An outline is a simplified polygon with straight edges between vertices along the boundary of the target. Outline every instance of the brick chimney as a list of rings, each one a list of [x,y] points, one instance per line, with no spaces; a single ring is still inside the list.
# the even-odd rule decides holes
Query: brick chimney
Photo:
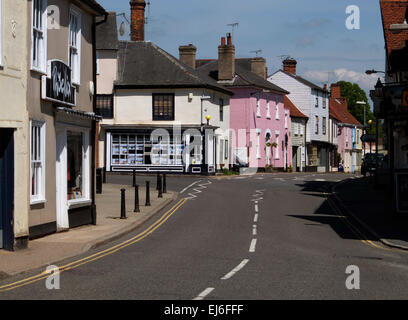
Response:
[[[145,0],[130,0],[131,14],[131,40],[134,41],[144,41],[145,39],[145,9],[146,5]]]
[[[290,58],[283,60],[283,70],[286,72],[296,75],[296,69],[297,61],[294,59]]]
[[[335,99],[342,99],[341,94],[341,86],[338,84],[332,84],[331,87],[331,97]]]
[[[251,58],[251,71],[261,77],[265,79],[267,78],[267,74],[266,61],[264,58],[261,57]]]
[[[196,52],[197,50],[195,46],[191,44],[188,45],[179,47],[179,60],[183,63],[189,66],[194,69],[196,68]]]
[[[227,44],[224,37],[221,38],[221,44],[218,48],[218,80],[232,80],[235,75],[235,47],[232,43],[231,33],[227,33]]]

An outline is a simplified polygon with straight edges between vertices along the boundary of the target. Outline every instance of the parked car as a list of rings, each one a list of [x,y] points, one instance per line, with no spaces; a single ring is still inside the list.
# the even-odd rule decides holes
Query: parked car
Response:
[[[378,167],[381,167],[384,160],[384,155],[380,154],[371,153],[367,153],[366,155],[365,153],[361,166],[361,174],[365,176],[366,176],[368,172],[370,175],[374,173],[377,167],[376,158],[377,158],[378,163]]]

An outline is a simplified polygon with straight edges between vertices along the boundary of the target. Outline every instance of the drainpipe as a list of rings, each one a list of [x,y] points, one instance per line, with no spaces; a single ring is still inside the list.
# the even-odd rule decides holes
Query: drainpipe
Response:
[[[96,164],[96,122],[98,121],[93,120],[92,122],[91,137],[92,135],[91,144],[92,149],[91,162],[91,198],[92,203],[91,206],[91,210],[92,224],[96,226],[96,220],[97,214],[95,200],[96,197],[95,192],[96,184],[95,186]],[[105,12],[104,19],[99,22],[96,22],[96,17],[93,18],[92,32],[93,60],[93,81],[94,85],[93,108],[93,112],[96,113],[96,99],[97,89],[96,68],[97,64],[96,59],[96,28],[97,26],[106,22],[109,14]]]

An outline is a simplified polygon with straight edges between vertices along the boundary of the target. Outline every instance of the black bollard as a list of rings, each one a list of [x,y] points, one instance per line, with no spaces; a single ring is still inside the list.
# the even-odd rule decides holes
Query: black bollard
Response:
[[[126,191],[125,189],[121,189],[121,215],[120,219],[126,219],[126,215],[125,198],[125,191]]]
[[[106,167],[103,167],[103,183],[106,183]]]
[[[163,197],[162,192],[162,180],[160,174],[159,176],[159,182],[158,180],[159,184],[158,197],[158,198],[162,198]]]
[[[163,193],[167,193],[166,180],[166,175],[164,172],[163,177]]]
[[[140,212],[139,203],[139,186],[137,185],[135,185],[135,203],[134,212]]]
[[[160,185],[159,181],[160,177],[159,173],[157,173],[157,179],[156,190],[159,190],[159,185]]]
[[[150,199],[150,181],[146,181],[146,201],[145,206],[151,206]]]
[[[136,185],[136,171],[137,170],[133,169],[133,187],[137,186]]]

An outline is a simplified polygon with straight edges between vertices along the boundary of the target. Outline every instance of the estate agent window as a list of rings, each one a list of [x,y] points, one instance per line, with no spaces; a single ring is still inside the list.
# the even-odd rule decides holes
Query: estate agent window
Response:
[[[47,31],[47,0],[32,0],[32,37],[31,60],[31,68],[46,74],[46,65],[47,57],[46,53],[47,45],[46,47]]]
[[[174,120],[174,94],[153,94],[153,120]]]
[[[45,123],[40,121],[31,120],[30,123],[30,203],[32,204],[45,201]]]
[[[89,179],[88,175],[89,171],[88,154],[88,134],[80,131],[67,131],[67,200],[85,200],[89,198],[88,189]]]
[[[75,84],[80,84],[80,58],[81,36],[81,16],[80,12],[76,9],[71,8],[69,16],[70,25],[69,26],[69,65],[72,71],[72,82]]]

